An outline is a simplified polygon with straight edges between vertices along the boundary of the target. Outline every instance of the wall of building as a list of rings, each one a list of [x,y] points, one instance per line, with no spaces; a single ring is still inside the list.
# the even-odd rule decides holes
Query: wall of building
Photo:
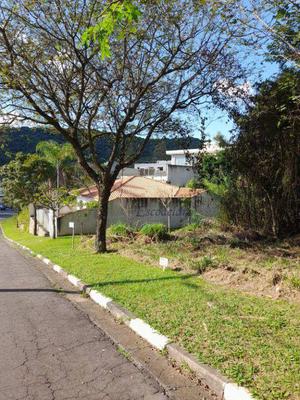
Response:
[[[162,223],[168,226],[168,219],[172,228],[179,228],[191,222],[191,217],[195,212],[209,218],[217,215],[218,209],[216,201],[206,193],[200,196],[189,200],[184,200],[176,198],[170,199],[118,199],[114,200],[109,203],[108,221],[108,226],[119,223],[124,223],[133,226],[139,227],[148,223]],[[75,234],[95,234],[96,230],[96,209],[84,209],[63,216],[58,218],[58,235],[69,235],[73,232],[69,227],[69,222],[75,222]],[[195,210],[191,213],[191,208]]]
[[[195,174],[192,168],[187,166],[181,165],[174,165],[170,164],[168,165],[167,174],[167,182],[173,185],[180,186],[186,186],[187,182],[194,178]]]
[[[50,210],[46,209],[37,209],[36,213],[37,223],[39,225],[41,225],[48,233],[51,229],[52,221],[52,218]],[[30,215],[32,215],[31,212]]]
[[[139,171],[140,175],[150,177],[156,180],[167,182],[173,185],[180,186],[185,186],[188,181],[192,179],[195,175],[191,167],[186,164],[186,160],[185,155],[177,155],[172,157],[172,161],[159,161],[156,163],[145,163],[135,164],[135,168]],[[176,157],[176,161],[174,161]]]
[[[80,235],[84,235],[95,234],[96,230],[96,215],[97,209],[84,209],[82,210],[76,211],[65,215],[58,218],[57,224],[58,224],[58,236],[71,235],[73,230],[69,227],[69,222],[74,222],[75,230],[75,234]]]
[[[218,200],[206,192],[203,192],[202,194],[191,199],[191,206],[192,210],[198,214],[204,217],[209,218],[213,218],[218,216],[220,210],[219,208],[219,204]]]
[[[120,178],[124,176],[140,176],[140,171],[138,169],[134,168],[131,168],[127,167],[123,169],[119,172],[118,178]]]
[[[139,227],[147,223],[162,223],[168,226],[168,214],[170,215],[169,219],[171,228],[176,228],[182,226],[188,222],[190,211],[180,199],[173,199],[164,201],[157,199],[117,199],[109,202],[108,222],[108,226],[119,223],[124,223],[133,226]],[[73,232],[69,227],[69,222],[75,222],[75,234],[94,234],[96,231],[96,209],[86,209],[70,213],[58,218],[58,235],[68,235]]]
[[[157,162],[153,163],[136,163],[134,167],[138,172],[138,175],[143,176],[148,176],[154,179],[161,180],[166,180],[166,176],[167,166],[168,161],[164,160],[158,160]]]
[[[174,153],[171,157],[171,164],[174,165],[188,165],[189,163],[187,162],[186,155],[184,154],[178,154],[174,155]]]
[[[132,226],[141,226],[148,223],[162,223],[168,226],[168,220],[169,220],[171,228],[176,228],[184,225],[188,219],[190,211],[181,200],[176,198],[170,199],[118,199],[110,204],[109,224],[124,222]]]
[[[52,221],[53,216],[52,211],[51,211],[47,209],[38,209],[36,210],[37,226],[37,235],[40,236],[47,236],[52,233],[53,233],[53,219]],[[34,234],[35,227],[34,214],[34,208],[32,204],[30,204],[29,207],[29,233]]]
[[[4,194],[4,192],[1,186],[1,181],[0,183],[0,204],[4,203],[3,202]]]
[[[137,169],[147,169],[151,168],[158,169],[159,167],[164,169],[165,171],[167,165],[169,161],[165,160],[158,160],[158,161],[151,163],[152,162],[142,163],[135,163],[134,168]]]

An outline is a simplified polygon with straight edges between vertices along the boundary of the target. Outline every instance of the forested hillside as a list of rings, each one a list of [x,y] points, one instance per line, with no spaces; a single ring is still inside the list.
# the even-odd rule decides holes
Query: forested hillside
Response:
[[[17,152],[34,153],[37,144],[42,141],[49,140],[53,140],[59,143],[63,143],[63,139],[61,136],[41,128],[36,128],[22,127],[17,129],[13,128],[8,129],[2,136],[2,146],[0,150],[0,165],[4,164],[12,158]],[[174,139],[167,138],[163,139],[151,139],[141,157],[139,161],[146,162],[155,161],[159,159],[167,159],[166,150],[177,149],[181,148],[183,145],[179,139]],[[109,144],[104,139],[99,145],[99,153],[102,159],[106,160],[109,153]],[[184,144],[191,148],[197,148],[200,144],[200,140],[195,138],[190,138],[188,143]]]

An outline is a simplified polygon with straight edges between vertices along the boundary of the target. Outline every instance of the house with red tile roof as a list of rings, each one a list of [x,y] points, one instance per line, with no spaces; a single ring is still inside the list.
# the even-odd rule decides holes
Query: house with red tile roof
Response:
[[[108,226],[119,223],[124,223],[136,227],[140,227],[145,224],[152,223],[162,223],[171,228],[178,228],[190,223],[196,215],[208,218],[216,216],[218,209],[218,205],[215,199],[202,189],[191,189],[172,185],[145,177],[137,176],[125,176],[116,180],[111,192],[109,200],[108,221]],[[98,195],[95,185],[90,187],[79,190],[77,197],[78,207],[65,207],[60,211],[57,223],[57,230],[58,236],[68,235],[71,233],[70,222],[74,223],[76,234],[94,234],[96,231],[96,218]],[[44,232],[51,222],[45,223],[47,210],[39,210],[37,214],[38,222],[44,229],[40,231]]]
[[[139,227],[148,223],[162,223],[171,228],[179,228],[191,222],[192,218],[196,215],[202,216],[208,218],[216,216],[218,209],[217,201],[203,189],[192,189],[180,187],[168,184],[148,178],[139,176],[131,176],[117,179],[112,189],[109,201],[108,222],[108,226],[118,223],[124,223],[135,227]],[[69,222],[74,222],[75,226],[75,233],[80,234],[93,234],[96,230],[96,208],[92,208],[87,204],[93,202],[94,205],[98,200],[98,194],[95,186],[80,190],[77,198],[80,210],[71,210],[58,218],[58,234],[63,235],[70,234]]]
[[[191,189],[168,184],[145,177],[137,176],[126,176],[116,180],[111,191],[109,202],[116,199],[126,198],[128,199],[145,198],[192,198],[206,191],[202,189]],[[91,187],[83,189],[79,191],[78,200],[83,202],[96,201],[98,200],[98,194],[96,186],[91,186]]]

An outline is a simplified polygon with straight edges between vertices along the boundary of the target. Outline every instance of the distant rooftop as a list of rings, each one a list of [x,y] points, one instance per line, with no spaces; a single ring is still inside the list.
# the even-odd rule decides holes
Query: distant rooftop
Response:
[[[190,198],[196,196],[205,191],[201,189],[196,189],[182,188],[147,178],[138,176],[132,176],[128,177],[124,177],[117,179],[112,189],[109,201],[119,198],[126,198],[130,199],[137,198]],[[95,200],[98,200],[98,193],[96,187],[92,186],[91,188],[80,190],[80,197],[84,197]]]
[[[198,154],[200,150],[201,149],[182,149],[180,150],[170,150],[166,151],[166,154],[169,155],[184,155],[188,153],[191,154]]]
[[[174,150],[170,150],[166,151],[166,154],[169,155],[178,155],[193,154],[197,154],[203,150],[201,149],[197,148],[199,149],[186,149]],[[216,144],[212,143],[206,145],[204,150],[208,152],[209,153],[214,153],[220,150],[220,147]]]

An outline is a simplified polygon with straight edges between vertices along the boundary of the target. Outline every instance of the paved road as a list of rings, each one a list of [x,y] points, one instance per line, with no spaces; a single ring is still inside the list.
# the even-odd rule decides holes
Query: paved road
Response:
[[[8,218],[14,215],[16,213],[10,209],[5,209],[7,210],[1,210],[0,213],[0,221],[4,219]]]
[[[137,399],[152,400],[167,399],[161,393],[155,381],[146,376],[118,352],[102,331],[93,325],[85,314],[79,310],[61,294],[55,290],[45,276],[34,267],[29,261],[3,241],[0,236],[0,400],[73,400],[77,399],[92,400],[133,400]]]

